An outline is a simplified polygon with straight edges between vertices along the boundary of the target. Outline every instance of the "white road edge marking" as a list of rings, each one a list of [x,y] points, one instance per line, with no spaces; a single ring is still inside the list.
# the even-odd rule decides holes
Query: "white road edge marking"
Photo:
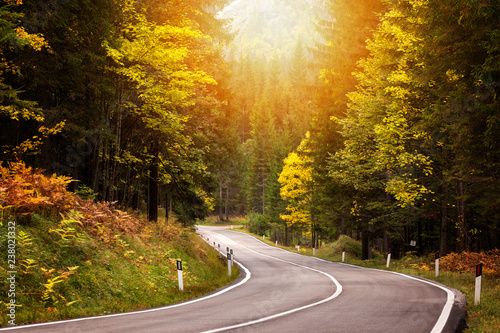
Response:
[[[426,283],[439,288],[443,290],[447,293],[447,300],[439,317],[436,323],[430,333],[438,333],[442,332],[447,322],[453,306],[455,297],[454,293],[450,290],[444,287],[429,281],[424,280],[398,272],[390,272],[410,279],[416,280],[420,282]]]
[[[329,263],[336,263],[341,265],[350,266],[356,268],[362,269],[375,270],[388,273],[396,274],[406,278],[415,280],[420,282],[429,284],[443,290],[447,293],[447,299],[442,310],[440,315],[438,319],[430,333],[441,333],[445,326],[451,313],[452,308],[454,303],[455,297],[454,293],[450,290],[438,284],[402,273],[391,271],[369,268],[347,264],[345,263],[334,262],[319,258],[315,257],[310,257],[310,258],[321,261]],[[250,237],[266,245],[270,246],[259,239],[248,234],[240,233]],[[278,249],[294,255],[302,255],[297,253],[289,251],[279,248]],[[237,232],[236,230],[231,232]]]
[[[244,248],[259,255],[290,264],[296,266],[310,270],[324,275],[328,277],[334,283],[336,287],[336,291],[332,295],[327,298],[320,301],[297,308],[266,317],[234,325],[211,330],[205,331],[201,333],[211,333],[220,332],[252,325],[260,323],[284,316],[300,311],[325,303],[334,299],[340,295],[343,291],[342,286],[334,277],[327,273],[316,269],[278,258],[258,252],[240,244],[239,246]]]
[[[140,314],[143,313],[148,313],[167,310],[174,308],[183,306],[203,301],[212,298],[216,297],[242,285],[248,281],[251,277],[251,272],[242,264],[235,260],[234,262],[236,263],[245,271],[246,275],[244,279],[236,284],[228,287],[218,292],[202,297],[180,303],[170,305],[166,306],[143,310],[112,314],[80,318],[65,320],[50,322],[34,324],[22,325],[4,328],[0,328],[0,331],[4,331],[11,330],[55,325],[83,321],[100,319],[117,317]]]

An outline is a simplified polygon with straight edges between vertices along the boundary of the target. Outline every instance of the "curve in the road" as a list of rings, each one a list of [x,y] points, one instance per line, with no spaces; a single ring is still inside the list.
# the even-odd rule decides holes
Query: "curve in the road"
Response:
[[[447,298],[440,315],[438,319],[430,333],[438,333],[442,332],[447,323],[451,313],[455,298],[455,294],[451,290],[431,281],[426,280],[397,272],[362,267],[343,263],[338,263],[344,265],[364,269],[375,270],[391,274],[395,274],[407,278],[431,285],[446,292]],[[330,275],[324,272],[301,265],[267,255],[258,252],[243,246],[247,249],[257,254],[305,268],[322,273],[326,275],[333,280],[337,287],[337,292],[328,298],[319,302],[306,306],[275,315],[251,322],[233,326],[223,329],[208,331],[203,333],[219,332],[233,328],[237,328],[242,327],[272,319],[295,312],[332,300],[342,292],[342,287],[338,281]],[[253,236],[244,234],[268,246],[270,245]],[[325,262],[332,263],[330,261],[315,257],[311,257],[314,259]],[[280,248],[276,248],[286,252],[298,255],[300,254],[292,252]]]
[[[316,306],[332,300],[338,296],[339,296],[342,291],[342,287],[340,283],[332,276],[326,272],[292,262],[278,258],[258,252],[247,247],[240,244],[240,246],[252,252],[265,257],[282,262],[302,268],[316,272],[324,275],[328,277],[336,286],[336,290],[333,294],[326,298],[316,302],[303,306],[262,318],[256,320],[216,329],[203,332],[204,333],[213,333],[220,332],[243,327],[253,325],[284,316]]]
[[[440,302],[433,301],[437,307],[427,312],[432,318],[424,331],[436,333],[449,330],[446,325],[450,318],[455,319],[454,294],[449,288],[427,280],[399,273],[382,270],[376,270],[384,273],[377,273],[372,269],[327,261],[316,257],[309,257],[267,245],[257,238],[241,233],[237,236],[232,233],[216,232],[216,238],[220,238],[228,243],[238,241],[238,246],[246,251],[241,251],[244,264],[237,262],[245,275],[232,285],[201,298],[177,304],[146,310],[67,320],[63,321],[20,326],[2,329],[7,330],[27,328],[27,331],[37,332],[41,329],[45,332],[65,332],[74,331],[75,324],[82,330],[89,330],[93,332],[113,331],[134,332],[139,327],[156,332],[166,332],[165,322],[169,323],[168,331],[179,332],[184,329],[184,323],[192,321],[196,316],[201,314],[203,319],[186,330],[190,332],[219,332],[231,330],[238,331],[254,330],[261,331],[274,331],[278,328],[286,327],[288,331],[299,332],[304,331],[303,322],[323,332],[331,331],[320,319],[334,312],[340,315],[346,315],[343,322],[336,320],[334,325],[343,332],[349,331],[357,317],[352,315],[357,309],[350,297],[360,302],[359,291],[375,285],[377,281],[383,286],[388,286],[383,274],[393,274],[403,277],[400,281],[410,279],[417,282],[407,282],[419,288],[419,281],[427,285],[426,290],[438,290],[442,297]],[[280,267],[288,272],[305,276],[316,277],[323,281],[323,292],[303,302],[291,303],[272,313],[254,313],[246,319],[235,320],[242,312],[233,311],[236,300],[243,299],[255,288],[264,288],[264,295],[268,295],[270,290],[268,283],[276,280],[275,276],[268,273],[267,267]],[[393,317],[390,326],[380,326],[380,320],[374,325],[371,321],[366,327],[378,332],[386,332],[390,327],[395,331],[404,331],[408,323],[402,323]],[[395,302],[410,303],[401,313],[405,311],[414,311],[413,300],[396,295]],[[383,296],[379,290],[372,294],[371,303],[364,301],[362,308],[366,311],[377,297]],[[366,273],[349,273],[350,268],[341,268],[335,265],[350,266]],[[216,310],[214,317],[209,317],[209,313],[203,311],[208,308]],[[177,321],[166,321],[166,311],[170,309],[170,320],[176,317]],[[392,316],[384,316],[384,312],[376,311],[377,315],[387,319]],[[284,251],[290,255],[281,254],[268,248]],[[391,284],[397,280],[388,275],[387,279]],[[437,292],[427,291],[434,300]],[[378,276],[381,280],[372,281],[369,277]],[[315,260],[327,263],[329,265],[315,264]],[[340,297],[334,302],[329,302],[341,294],[346,297]],[[231,313],[230,317],[221,316],[224,312]],[[90,321],[105,318],[111,318],[105,321]],[[220,309],[218,303],[227,305]],[[263,276],[272,278],[264,281]],[[282,286],[274,283],[273,288]],[[243,239],[252,237],[253,241]],[[54,325],[68,323],[59,327]],[[231,290],[239,296],[235,297]],[[391,309],[396,308],[389,303]],[[192,307],[179,308],[188,305]],[[252,306],[246,309],[252,311]],[[142,314],[146,316],[133,317]],[[297,257],[293,259],[290,254]],[[394,289],[390,287],[383,290]]]

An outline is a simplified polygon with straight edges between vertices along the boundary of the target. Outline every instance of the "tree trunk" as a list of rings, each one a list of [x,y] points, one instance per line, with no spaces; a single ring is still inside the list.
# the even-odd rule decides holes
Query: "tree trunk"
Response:
[[[284,237],[285,235],[284,244],[286,246],[288,246],[288,227],[286,221],[285,224],[285,233]]]
[[[417,253],[421,256],[423,253],[423,239],[422,235],[423,231],[422,228],[422,224],[421,220],[418,220],[417,223],[417,245],[418,249]]]
[[[383,253],[387,253],[389,248],[388,230],[388,225],[387,221],[384,221],[383,238]]]
[[[152,154],[154,158],[150,165],[149,172],[149,194],[148,217],[149,221],[156,222],[158,221],[158,156],[159,152],[158,141],[157,139],[153,139],[152,148]]]
[[[91,187],[95,194],[99,192],[99,173],[100,159],[99,155],[101,147],[101,135],[99,134],[96,142],[93,148],[92,159],[92,164],[91,183]],[[103,200],[102,196],[101,197]]]
[[[457,205],[458,221],[457,228],[458,234],[457,241],[458,239],[457,248],[457,252],[461,252],[468,249],[467,235],[465,215],[465,203],[464,194],[463,181],[458,179],[457,190]]]
[[[223,207],[222,203],[223,195],[223,189],[222,176],[219,176],[219,221],[223,221]]]
[[[117,122],[116,137],[115,148],[112,156],[110,156],[111,160],[111,173],[110,186],[109,191],[110,201],[114,201],[115,197],[114,188],[118,165],[115,158],[113,157],[118,157],[120,153],[122,124],[122,114],[120,110],[118,110],[118,117]]]
[[[443,197],[441,204],[441,217],[440,238],[440,255],[443,256],[447,254],[448,252],[448,212],[447,205],[445,197]],[[446,196],[446,192],[445,190],[444,196]]]
[[[169,204],[169,198],[168,189],[166,189],[165,192],[165,215],[166,223],[168,226],[169,216],[169,209],[170,211]]]
[[[315,247],[316,240],[315,229],[314,231],[314,227],[313,225],[312,235],[311,242],[311,246],[314,247]]]
[[[263,179],[262,184],[262,215],[265,215],[265,179]]]
[[[361,235],[362,247],[362,260],[366,260],[369,259],[369,242],[368,231],[364,230],[366,231],[362,231]]]
[[[226,191],[225,208],[225,215],[226,221],[229,221],[229,182],[228,182],[226,187]]]

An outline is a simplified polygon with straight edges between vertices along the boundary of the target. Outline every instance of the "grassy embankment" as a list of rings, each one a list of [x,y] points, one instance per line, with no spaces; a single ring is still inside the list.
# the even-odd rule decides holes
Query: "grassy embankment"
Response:
[[[315,256],[330,261],[341,262],[343,248],[346,248],[345,263],[370,268],[399,272],[429,279],[458,290],[465,295],[468,303],[467,308],[467,326],[466,333],[500,333],[500,251],[491,252],[489,255],[485,254],[465,253],[461,255],[454,254],[441,258],[440,271],[439,277],[435,277],[434,254],[427,257],[418,257],[410,252],[400,260],[391,260],[390,267],[386,268],[386,259],[380,255],[375,255],[375,259],[367,260],[360,260],[361,254],[361,243],[342,235],[336,242],[328,244],[315,251]],[[481,301],[479,305],[474,305],[475,270],[474,266],[480,258],[485,266],[483,272]],[[310,248],[301,247],[299,253],[312,256],[314,251]],[[296,248],[277,245],[286,250],[297,252]],[[266,238],[265,242],[271,246],[275,246],[274,242]],[[263,236],[251,234],[261,240]],[[249,234],[244,228],[238,230]]]
[[[31,170],[12,171],[11,177],[4,168],[0,184],[2,191],[0,198],[0,246],[4,253],[0,257],[0,289],[4,306],[0,308],[0,325],[19,324],[40,322],[137,310],[171,304],[201,296],[228,284],[239,275],[238,269],[233,269],[233,275],[228,277],[225,262],[212,248],[191,230],[163,222],[153,224],[116,209],[108,203],[95,203],[91,200],[84,201],[65,190],[66,180],[44,177]],[[179,258],[183,262],[184,292],[178,290],[176,262]],[[15,301],[15,319],[9,318],[11,300]],[[15,249],[15,263],[8,261],[9,248]],[[15,275],[14,285],[6,279]],[[15,228],[9,222],[16,222]]]
[[[224,262],[216,252],[192,231],[178,227],[147,224],[132,234],[118,233],[109,234],[112,238],[107,240],[93,235],[74,222],[71,227],[63,226],[61,219],[49,218],[33,215],[29,226],[17,224],[17,251],[15,299],[17,305],[15,320],[16,324],[48,321],[137,310],[175,303],[204,295],[231,282],[239,275],[238,269],[233,269],[233,276],[229,279]],[[6,265],[6,256],[1,256],[0,289],[6,292],[9,288],[6,282],[8,269]],[[183,261],[184,292],[178,292],[176,264],[177,258]],[[6,222],[1,227],[0,237],[1,248],[6,249]],[[7,310],[4,306],[0,312],[1,326],[8,324]],[[54,229],[67,234],[63,239]],[[4,295],[3,302],[8,304],[8,300]]]

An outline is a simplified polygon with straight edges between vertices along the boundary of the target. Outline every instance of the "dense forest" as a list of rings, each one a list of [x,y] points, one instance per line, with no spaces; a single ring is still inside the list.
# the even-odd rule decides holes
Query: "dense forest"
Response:
[[[151,221],[157,220],[159,205],[187,227],[213,213],[223,220],[239,215],[249,215],[251,230],[285,243],[316,246],[345,234],[363,241],[363,258],[370,258],[372,249],[397,255],[412,250],[420,253],[491,249],[500,246],[500,2],[493,0],[324,0],[218,0],[83,0],[4,0],[0,4],[0,160],[4,165],[16,161],[75,179],[70,188],[80,194],[95,193],[98,199],[113,202],[121,207],[145,211]]]

